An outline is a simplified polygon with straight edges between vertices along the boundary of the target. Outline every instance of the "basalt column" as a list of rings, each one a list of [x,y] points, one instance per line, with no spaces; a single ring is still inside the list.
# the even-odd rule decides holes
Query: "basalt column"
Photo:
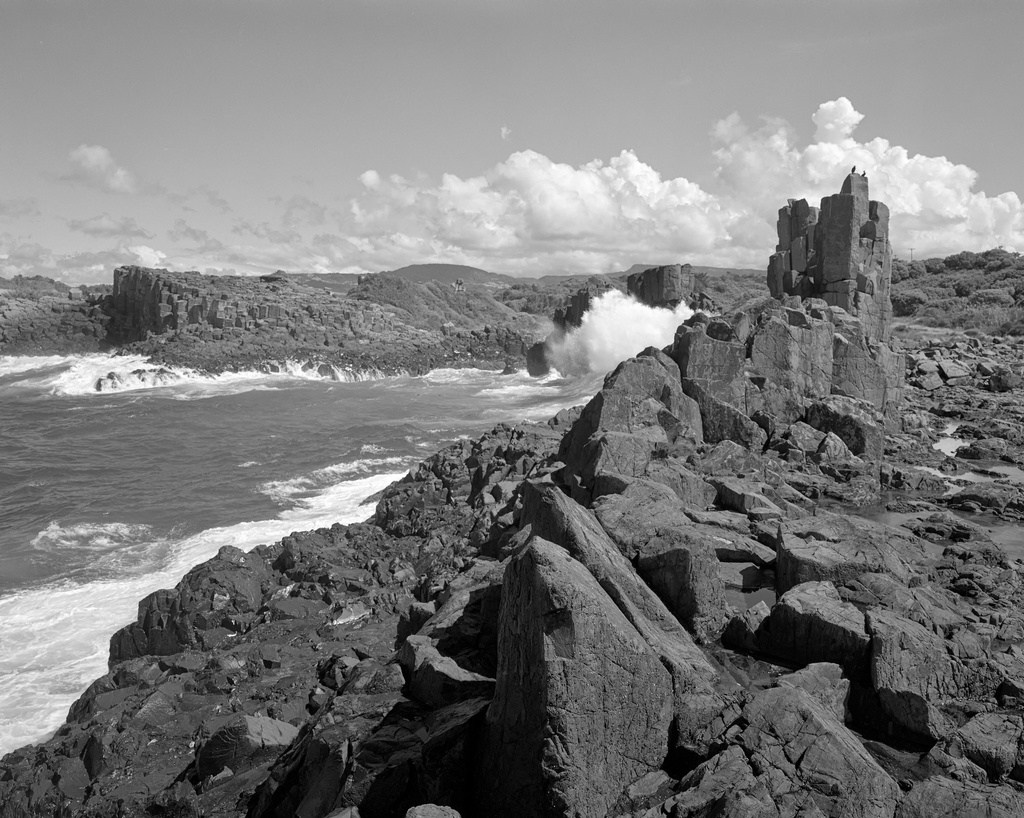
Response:
[[[768,266],[768,285],[773,297],[791,295],[822,298],[831,306],[840,307],[861,320],[867,339],[884,342],[889,338],[892,315],[890,292],[892,251],[888,238],[889,211],[885,203],[869,200],[867,176],[851,174],[845,179],[840,193],[823,198],[820,208],[810,207],[806,200],[792,200],[780,210],[777,226],[779,242]]]

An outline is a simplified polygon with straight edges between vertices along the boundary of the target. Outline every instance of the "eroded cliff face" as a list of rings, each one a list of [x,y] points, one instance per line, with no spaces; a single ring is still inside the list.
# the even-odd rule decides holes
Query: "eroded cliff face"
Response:
[[[460,327],[449,322],[428,328],[413,325],[382,304],[352,298],[320,288],[305,286],[296,278],[275,275],[259,277],[209,276],[192,272],[182,273],[130,266],[114,270],[114,292],[110,303],[111,334],[122,343],[161,362],[210,369],[250,367],[287,359],[317,363],[357,370],[422,372],[436,367],[477,365],[492,368],[521,365],[533,337],[505,324],[475,326],[468,315]]]
[[[694,287],[694,278],[691,264],[675,264],[650,268],[644,271],[630,275],[627,280],[627,291],[640,302],[657,307],[674,308],[681,302],[691,300]]]
[[[377,305],[365,305],[360,309],[341,296],[276,277],[210,276],[128,266],[114,270],[113,329],[126,342],[145,340],[149,335],[179,332],[198,335],[204,340],[240,339],[247,336],[335,347],[360,338],[396,332],[398,328],[393,316]]]

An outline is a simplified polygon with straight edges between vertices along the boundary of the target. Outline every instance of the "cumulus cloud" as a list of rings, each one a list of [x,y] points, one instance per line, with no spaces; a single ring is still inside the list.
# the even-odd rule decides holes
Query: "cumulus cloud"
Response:
[[[139,265],[147,267],[161,267],[166,259],[168,258],[167,254],[157,249],[144,245],[127,247],[127,250],[135,256]]]
[[[738,215],[685,177],[666,179],[627,149],[606,162],[598,159],[578,167],[556,162],[533,150],[517,151],[481,175],[467,178],[445,173],[437,184],[416,183],[395,174],[385,178],[374,170],[362,174],[363,191],[351,203],[350,233],[364,240],[370,253],[381,260],[376,266],[397,266],[415,259],[436,258],[523,273],[609,271],[617,265],[629,266],[637,256],[677,259],[696,253],[726,252],[730,241],[730,230]]]
[[[815,139],[820,143],[833,143],[840,144],[849,139],[857,125],[863,120],[864,116],[855,110],[851,102],[845,97],[841,97],[836,100],[823,103],[811,118],[817,127],[815,135]]]
[[[822,197],[836,192],[852,164],[868,172],[873,197],[888,203],[892,212],[892,238],[898,254],[911,246],[933,255],[1000,245],[1024,248],[1021,199],[1013,192],[992,196],[976,190],[977,174],[968,167],[945,158],[916,154],[881,137],[860,140],[857,133],[865,118],[846,97],[823,102],[810,117],[816,132],[807,144],[789,122],[768,116],[750,124],[737,112],[714,124],[711,133],[716,170],[713,184],[705,188],[683,177],[665,178],[632,151],[577,166],[560,163],[532,150],[519,151],[477,176],[446,175],[426,183],[370,170],[361,175],[362,190],[350,203],[350,219],[341,225],[344,235],[361,240],[359,250],[346,256],[369,269],[380,269],[432,258],[514,273],[600,272],[623,268],[638,258],[729,266],[762,267],[775,245],[775,212],[790,198],[806,198],[816,206]]]
[[[88,185],[111,192],[128,194],[136,192],[136,181],[133,175],[115,162],[109,150],[103,146],[82,144],[70,152],[69,159],[73,166],[73,170],[63,178],[68,180]]]
[[[945,158],[914,154],[880,136],[861,142],[854,133],[864,118],[845,97],[821,104],[811,119],[816,126],[815,142],[801,147],[792,128],[779,120],[765,120],[759,128],[750,129],[736,113],[716,125],[713,135],[720,144],[714,154],[718,161],[717,176],[724,188],[721,195],[748,211],[747,220],[763,219],[766,227],[772,228],[775,209],[789,197],[804,198],[816,206],[822,197],[834,193],[851,166],[867,172],[872,197],[888,204],[891,212],[890,233],[896,252],[904,255],[912,245],[917,256],[943,255],[965,249],[978,251],[999,245],[1024,249],[1024,207],[1014,191],[992,196],[975,189],[978,174],[969,167]]]
[[[68,220],[67,224],[70,229],[95,237],[124,238],[122,239],[141,238],[148,239],[153,237],[151,233],[143,228],[132,217],[126,217],[115,219],[107,213],[102,214],[88,219],[74,220]]]
[[[511,136],[511,130],[508,126],[503,124],[500,129],[500,136],[503,141],[507,141]]]
[[[682,176],[666,177],[631,150],[575,166],[530,150],[520,150],[475,175],[406,178],[383,169],[368,169],[358,177],[359,188],[341,214],[305,196],[278,197],[279,215],[270,221],[238,219],[227,235],[212,235],[180,219],[166,235],[179,246],[160,250],[124,241],[118,252],[149,263],[203,269],[375,272],[424,261],[449,261],[515,274],[592,273],[625,269],[638,260],[651,263],[687,262],[718,266],[763,268],[775,245],[775,214],[788,198],[806,198],[816,206],[822,197],[836,192],[852,164],[867,171],[872,197],[890,204],[891,236],[897,253],[906,255],[912,245],[917,257],[1002,246],[1024,250],[1024,208],[1016,192],[991,195],[977,189],[977,174],[969,167],[942,156],[924,156],[877,136],[861,137],[866,119],[846,97],[838,97],[807,113],[816,130],[808,141],[787,121],[766,116],[754,121],[735,112],[713,125],[710,133],[715,173],[704,186]],[[120,170],[103,148],[82,154],[81,168],[91,167],[109,190],[117,188]],[[216,194],[210,190],[206,202],[217,209]]]

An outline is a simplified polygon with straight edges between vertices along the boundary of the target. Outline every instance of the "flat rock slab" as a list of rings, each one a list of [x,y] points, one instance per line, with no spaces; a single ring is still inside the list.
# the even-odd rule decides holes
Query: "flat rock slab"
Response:
[[[905,531],[852,516],[846,517],[833,514],[819,514],[818,516],[786,521],[779,525],[777,544],[777,572],[778,590],[782,593],[801,583],[811,581],[828,581],[839,586],[865,573],[885,573],[906,584],[915,572],[914,566],[925,561],[927,555],[923,543]]]

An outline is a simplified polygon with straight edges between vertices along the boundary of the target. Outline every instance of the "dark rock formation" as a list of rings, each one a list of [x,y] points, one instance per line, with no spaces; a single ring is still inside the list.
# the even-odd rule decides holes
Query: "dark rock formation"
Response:
[[[657,307],[674,308],[681,302],[693,299],[694,279],[691,264],[682,265],[674,264],[650,268],[642,272],[632,274],[627,279],[627,292],[642,303]]]
[[[611,289],[611,285],[606,282],[595,279],[591,279],[587,286],[579,290],[569,298],[568,304],[555,310],[552,319],[557,331],[564,333],[581,325],[583,316],[590,309],[592,302]]]
[[[416,316],[399,317],[400,310],[382,299],[404,300],[413,308],[423,286],[396,280],[397,297],[376,276],[362,299],[358,289],[347,296],[302,285],[297,279],[211,276],[123,266],[115,271],[111,307],[111,334],[131,349],[163,362],[209,369],[252,367],[289,359],[322,364],[328,378],[337,370],[392,372],[408,371],[421,372],[435,367],[479,365],[502,369],[508,362],[522,364],[533,339],[512,326],[473,326],[470,316],[460,317],[461,325],[429,319],[430,330],[415,325]]]
[[[107,297],[102,290],[86,292],[76,289],[58,292],[46,290],[27,292],[19,290],[5,290],[0,278],[0,354],[78,353],[102,351],[109,347],[108,334],[110,319],[104,308]]]
[[[672,717],[672,680],[657,652],[609,596],[588,569],[559,547],[535,537],[510,563],[504,580],[499,647],[498,685],[483,734],[479,800],[483,814],[495,816],[605,814],[630,782],[661,767]]]
[[[885,204],[869,200],[867,177],[851,174],[845,179],[840,193],[822,199],[820,209],[809,206],[806,200],[792,200],[780,210],[777,226],[779,242],[768,266],[768,287],[774,297],[793,295],[802,298],[821,297],[828,305],[841,308],[860,319],[867,339],[882,342],[888,341],[892,316],[890,293],[892,254],[888,238],[889,211]]]

